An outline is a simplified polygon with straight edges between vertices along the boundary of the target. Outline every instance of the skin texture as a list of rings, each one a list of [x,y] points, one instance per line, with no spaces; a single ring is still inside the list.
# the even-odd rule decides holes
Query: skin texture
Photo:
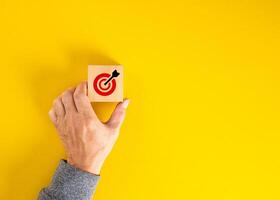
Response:
[[[67,153],[67,162],[72,165],[82,170],[98,175],[106,158],[111,151],[119,135],[120,129],[125,117],[125,112],[130,100],[126,99],[117,105],[110,118],[105,124],[101,122],[96,115],[91,105],[87,95],[87,83],[86,81],[79,84],[77,87],[71,88],[65,91],[53,101],[53,105],[49,112],[50,119],[56,128]]]

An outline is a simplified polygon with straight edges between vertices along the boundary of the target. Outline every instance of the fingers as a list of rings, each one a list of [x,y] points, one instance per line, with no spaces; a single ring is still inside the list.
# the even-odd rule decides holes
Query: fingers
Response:
[[[73,95],[75,88],[71,88],[67,90],[61,95],[61,98],[63,105],[65,109],[65,114],[73,112],[77,112],[77,109],[75,105]]]
[[[53,107],[53,112],[58,116],[56,117],[60,118],[64,117],[65,113],[65,109],[63,104],[62,101],[61,97],[58,97],[58,98],[54,100]]]
[[[71,88],[62,93],[54,102],[53,105],[53,111],[56,115],[57,118],[63,117],[68,113],[77,113],[77,112],[95,117],[97,118],[96,114],[92,108],[90,101],[87,95],[87,81],[85,81],[81,83],[75,88]]]
[[[56,125],[57,123],[57,118],[55,113],[53,109],[51,109],[48,114],[49,114],[49,116],[51,120],[53,123],[54,124]]]
[[[94,111],[93,110],[89,99],[87,95],[87,83],[88,82],[84,81],[77,86],[73,95],[74,97],[74,101],[77,109],[79,113],[81,113],[91,115],[95,115]]]
[[[119,103],[116,107],[111,116],[108,122],[107,121],[107,125],[111,127],[112,128],[120,128],[123,122],[125,117],[126,109],[128,107],[129,101],[130,100],[126,99],[124,101]]]

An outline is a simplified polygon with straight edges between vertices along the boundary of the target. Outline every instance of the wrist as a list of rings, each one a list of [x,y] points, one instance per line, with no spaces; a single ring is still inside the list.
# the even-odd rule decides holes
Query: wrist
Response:
[[[75,162],[73,159],[69,158],[67,159],[67,163],[68,163],[73,166],[83,171],[91,173],[95,175],[99,175],[101,171],[103,165],[103,161],[93,161],[89,163],[85,163]]]

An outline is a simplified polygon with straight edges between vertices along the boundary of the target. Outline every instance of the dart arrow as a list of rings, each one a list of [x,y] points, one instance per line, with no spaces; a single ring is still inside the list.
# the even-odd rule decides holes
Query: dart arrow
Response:
[[[106,85],[114,78],[118,77],[120,73],[118,72],[116,71],[118,70],[114,70],[112,73],[112,74],[108,80],[103,84]]]

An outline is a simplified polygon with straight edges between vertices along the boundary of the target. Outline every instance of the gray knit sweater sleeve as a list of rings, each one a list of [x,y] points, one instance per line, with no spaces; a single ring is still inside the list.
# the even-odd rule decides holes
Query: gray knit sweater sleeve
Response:
[[[72,166],[65,161],[61,160],[52,179],[51,183],[48,187],[41,190],[39,195],[38,200],[91,200],[99,179],[100,177],[84,171],[82,171]]]

